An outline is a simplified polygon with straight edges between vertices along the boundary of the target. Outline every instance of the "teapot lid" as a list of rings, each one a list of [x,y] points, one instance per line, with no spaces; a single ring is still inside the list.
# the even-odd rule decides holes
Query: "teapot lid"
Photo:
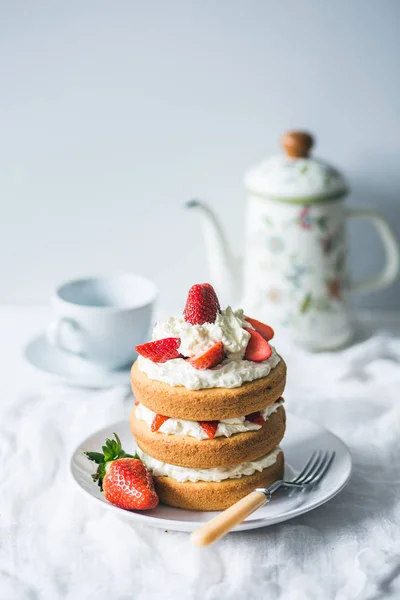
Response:
[[[282,201],[307,204],[342,197],[347,191],[347,185],[341,173],[327,163],[315,158],[309,157],[309,153],[314,143],[313,136],[303,131],[290,131],[285,134],[281,141],[285,154],[271,157],[250,169],[245,176],[245,185],[253,193],[274,198]]]

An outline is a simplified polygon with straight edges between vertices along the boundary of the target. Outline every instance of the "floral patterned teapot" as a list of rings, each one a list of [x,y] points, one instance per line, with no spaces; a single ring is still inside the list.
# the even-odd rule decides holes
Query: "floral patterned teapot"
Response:
[[[385,220],[372,210],[345,209],[344,200],[348,192],[344,178],[336,169],[320,160],[309,156],[314,139],[305,132],[291,131],[281,139],[285,154],[272,157],[249,170],[245,177],[245,185],[248,190],[244,268],[241,274],[238,263],[232,256],[219,223],[210,208],[195,199],[187,205],[198,207],[202,211],[211,282],[218,288],[223,300],[240,302],[247,313],[256,318],[284,326],[296,341],[314,350],[333,349],[346,343],[353,334],[352,320],[348,308],[348,295],[354,291],[367,292],[385,287],[395,279],[399,270],[399,250],[397,242]],[[349,281],[346,268],[347,253],[345,229],[346,218],[363,218],[375,225],[386,252],[386,264],[378,275],[370,279],[354,284]]]

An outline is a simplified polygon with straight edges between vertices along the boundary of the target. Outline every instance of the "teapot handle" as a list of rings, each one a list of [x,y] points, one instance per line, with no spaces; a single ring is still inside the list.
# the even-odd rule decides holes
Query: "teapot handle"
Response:
[[[366,220],[372,223],[376,228],[383,245],[385,251],[386,259],[385,264],[381,271],[376,275],[355,283],[350,283],[350,292],[360,292],[364,293],[378,290],[389,286],[396,278],[399,272],[400,263],[399,256],[399,246],[397,240],[388,223],[384,218],[372,210],[366,209],[346,209],[346,218],[358,218]]]

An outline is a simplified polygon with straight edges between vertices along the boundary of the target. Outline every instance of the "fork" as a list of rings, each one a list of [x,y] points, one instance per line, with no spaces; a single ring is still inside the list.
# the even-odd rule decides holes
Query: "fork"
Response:
[[[278,480],[266,488],[258,488],[212,519],[191,534],[191,540],[194,545],[199,546],[205,546],[213,543],[225,535],[234,527],[259,508],[270,502],[272,498],[272,494],[282,487],[300,490],[305,490],[315,488],[326,474],[332,464],[335,457],[335,452],[323,451],[313,451],[311,456],[299,474],[290,481],[282,480]]]

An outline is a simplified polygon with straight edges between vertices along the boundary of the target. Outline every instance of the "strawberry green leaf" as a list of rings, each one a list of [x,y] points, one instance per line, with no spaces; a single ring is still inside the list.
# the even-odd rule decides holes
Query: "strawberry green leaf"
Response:
[[[121,458],[139,458],[137,454],[132,455],[124,452],[125,451],[121,450],[120,457]]]
[[[97,464],[101,464],[104,463],[104,455],[100,453],[96,452],[84,452],[84,453],[90,461],[91,460],[97,463]]]
[[[119,437],[114,431],[113,433],[116,441],[113,440],[116,445],[117,445],[120,450],[122,449],[122,445]]]
[[[101,491],[103,491],[103,480],[105,476],[106,472],[105,464],[104,463],[99,465],[97,471],[91,476],[94,482],[97,482],[98,486],[99,486]]]

